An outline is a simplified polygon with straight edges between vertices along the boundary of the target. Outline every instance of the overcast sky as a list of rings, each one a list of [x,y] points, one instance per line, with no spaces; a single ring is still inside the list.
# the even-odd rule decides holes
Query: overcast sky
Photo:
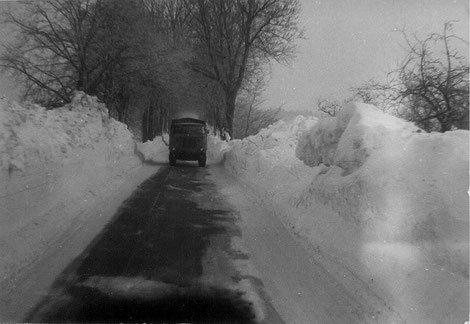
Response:
[[[338,100],[348,97],[350,87],[359,85],[372,78],[381,79],[405,55],[399,44],[403,38],[396,30],[404,28],[411,33],[417,32],[420,36],[433,32],[441,32],[445,21],[456,20],[454,27],[456,34],[468,40],[469,24],[469,15],[468,0],[301,0],[302,10],[300,24],[304,27],[306,39],[298,41],[298,54],[289,67],[273,64],[270,82],[264,94],[267,100],[266,106],[276,107],[281,105],[290,110],[312,109],[320,96]],[[9,87],[4,76],[0,75],[0,93],[10,98],[14,97],[14,87]],[[0,28],[0,45],[8,37],[8,33]],[[468,45],[462,47],[462,53],[468,57]],[[0,9],[4,3],[0,0]]]
[[[302,5],[301,25],[305,28],[305,40],[298,41],[298,54],[291,67],[273,66],[271,80],[265,94],[268,105],[275,106],[283,105],[287,109],[313,109],[319,96],[340,100],[350,96],[350,87],[359,85],[372,78],[381,79],[403,56],[403,50],[399,45],[403,38],[396,30],[404,27],[411,33],[417,32],[420,36],[433,32],[441,32],[445,21],[456,20],[453,27],[456,34],[468,40],[469,18],[468,0],[300,0]],[[468,57],[468,45],[462,45],[462,53]]]

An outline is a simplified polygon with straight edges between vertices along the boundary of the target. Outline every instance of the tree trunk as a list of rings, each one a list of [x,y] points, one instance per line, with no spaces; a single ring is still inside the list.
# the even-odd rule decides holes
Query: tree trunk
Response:
[[[255,101],[255,96],[253,96],[253,101],[250,103],[249,108],[247,115],[246,124],[245,130],[244,137],[247,137],[248,135],[249,128],[250,124],[250,120],[252,111]]]
[[[83,68],[82,66],[80,71],[78,71],[77,90],[85,92],[86,94],[93,95],[92,93],[89,93],[88,85],[87,84],[87,80],[86,71],[84,67]]]
[[[123,111],[121,109],[117,109],[118,120],[119,122],[123,122]]]
[[[226,106],[225,117],[226,129],[230,136],[231,137],[233,137],[233,122],[235,109],[236,93],[226,91],[225,94],[225,102]]]
[[[78,78],[76,88],[77,86],[77,90],[82,91],[84,91],[84,82],[82,73],[79,73],[79,77]]]
[[[142,132],[142,141],[143,143],[147,141],[148,139],[148,107],[144,112],[142,118],[142,122],[141,126]]]
[[[149,114],[148,119],[149,119],[148,126],[149,124],[148,133],[148,138],[151,142],[155,137],[156,135],[155,122],[154,117],[155,119],[155,111],[154,106],[151,106],[149,110]]]
[[[444,121],[440,120],[441,128],[441,132],[443,133],[447,131],[450,131],[452,128],[452,122],[446,120]]]
[[[145,111],[143,115],[142,124],[142,142],[145,142],[149,140],[153,140],[155,136],[154,114],[154,108],[153,106],[149,106]]]

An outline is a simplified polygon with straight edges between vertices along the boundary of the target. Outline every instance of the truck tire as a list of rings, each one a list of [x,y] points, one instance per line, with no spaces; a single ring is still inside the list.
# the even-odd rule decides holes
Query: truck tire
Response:
[[[170,154],[169,157],[169,165],[171,166],[175,166],[176,164],[176,159],[174,155],[172,154]]]
[[[205,167],[206,165],[206,155],[202,156],[201,156],[198,161],[199,167]]]

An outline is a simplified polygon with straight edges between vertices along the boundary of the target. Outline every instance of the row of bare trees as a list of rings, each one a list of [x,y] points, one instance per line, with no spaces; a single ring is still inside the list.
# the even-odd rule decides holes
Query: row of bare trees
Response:
[[[14,74],[24,86],[23,97],[51,108],[70,102],[74,90],[81,90],[98,97],[107,104],[113,116],[131,125],[140,125],[145,140],[162,131],[167,120],[178,111],[197,109],[218,129],[224,128],[232,135],[237,99],[242,91],[249,94],[252,84],[263,78],[263,66],[271,60],[284,61],[292,54],[294,40],[302,35],[297,24],[299,9],[298,0],[40,0],[25,2],[21,12],[7,14],[4,21],[15,27],[18,36],[15,42],[6,46],[0,58],[0,66]]]
[[[131,61],[141,49],[131,35],[138,12],[127,8],[131,3],[107,1],[76,0],[50,0],[25,3],[21,15],[8,14],[6,21],[17,27],[18,35],[15,43],[5,46],[1,59],[2,66],[15,72],[19,77],[23,77],[25,88],[24,96],[49,107],[54,107],[70,101],[72,93],[76,90],[82,90],[90,94],[105,93],[108,98],[114,96],[109,84],[131,72],[122,70],[124,64],[129,71]],[[134,14],[131,18],[128,13]]]
[[[154,60],[156,38],[143,7],[137,1],[111,0],[45,0],[45,1],[24,1],[21,10],[5,15],[4,22],[13,26],[17,36],[15,42],[5,46],[0,57],[0,65],[17,77],[23,88],[23,99],[35,102],[50,108],[61,106],[70,101],[74,91],[79,90],[98,97],[106,103],[112,115],[121,121],[131,123],[135,112],[129,108],[145,105],[144,111],[152,107],[158,99],[156,94],[161,92],[155,74],[158,64]],[[145,102],[139,98],[146,98]]]
[[[196,38],[198,59],[192,62],[192,69],[213,80],[221,87],[224,96],[225,110],[224,120],[226,129],[232,134],[235,105],[238,94],[247,81],[255,79],[260,76],[262,66],[270,60],[284,60],[292,54],[293,41],[301,35],[297,25],[299,7],[296,0],[221,0],[217,1],[205,0],[197,0],[192,21],[192,29]]]

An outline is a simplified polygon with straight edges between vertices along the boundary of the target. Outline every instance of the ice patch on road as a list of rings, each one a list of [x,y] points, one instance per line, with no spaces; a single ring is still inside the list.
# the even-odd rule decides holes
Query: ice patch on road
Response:
[[[175,285],[158,281],[148,280],[142,277],[124,277],[120,276],[116,277],[111,277],[93,276],[88,279],[79,285],[90,288],[97,289],[104,294],[115,297],[140,298],[145,299],[150,297],[153,298],[164,297],[165,295],[177,293],[179,291],[179,287]]]
[[[235,254],[236,253],[247,257],[235,259],[234,264],[242,279],[235,285],[236,289],[244,293],[243,298],[248,301],[253,305],[253,310],[255,314],[256,321],[259,322],[263,321],[266,317],[266,304],[260,296],[260,294],[265,294],[262,286],[258,286],[261,284],[261,275],[248,257],[248,252],[244,245],[241,237],[235,236],[231,238],[231,248]],[[258,280],[260,284],[255,284]]]
[[[191,193],[194,191],[189,189],[177,187],[172,185],[167,185],[167,188],[171,190],[182,191],[187,192],[191,192]]]
[[[84,287],[98,290],[101,293],[115,299],[131,299],[156,301],[171,296],[185,296],[196,299],[201,298],[219,296],[223,296],[227,303],[233,303],[234,308],[241,300],[249,305],[254,314],[256,322],[261,322],[264,317],[263,311],[264,307],[263,302],[255,292],[256,289],[250,279],[243,279],[234,287],[228,288],[207,285],[203,283],[197,283],[187,286],[180,286],[155,280],[149,280],[142,277],[130,277],[120,276],[114,277],[92,276],[77,286]]]

